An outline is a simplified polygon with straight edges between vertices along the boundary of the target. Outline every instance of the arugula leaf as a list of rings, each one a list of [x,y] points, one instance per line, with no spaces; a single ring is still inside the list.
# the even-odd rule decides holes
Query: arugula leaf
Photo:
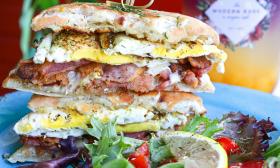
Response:
[[[172,163],[166,164],[160,167],[161,168],[184,168],[184,164],[179,162],[175,163]]]
[[[109,162],[105,164],[102,168],[115,168],[113,167],[120,168],[134,168],[134,167],[128,160],[121,158],[120,159],[116,159]]]
[[[132,146],[127,142],[126,142],[124,137],[123,134],[117,142],[116,140],[114,146],[112,146],[112,154],[116,156],[116,158],[122,158],[123,156],[123,154],[124,150],[129,148]]]
[[[105,158],[107,158],[107,156],[105,155],[98,155],[100,156],[96,156],[92,157],[92,163],[93,167],[97,168],[101,168],[102,166],[102,164]]]
[[[123,151],[124,151],[131,147],[131,143],[126,142],[124,137],[122,136],[124,135],[118,136],[115,128],[116,122],[116,120],[112,121],[114,122],[103,123],[99,120],[95,118],[91,119],[92,128],[89,128],[88,131],[89,134],[97,138],[97,140],[92,144],[85,144],[85,146],[88,150],[92,158],[92,163],[93,167],[99,168],[103,166],[103,165],[113,161],[117,159],[124,159],[123,155]]]
[[[150,148],[151,160],[154,164],[157,164],[165,160],[165,159],[172,158],[173,156],[172,152],[171,154],[170,146],[164,143],[161,139],[153,137],[149,141]]]
[[[214,137],[212,136],[218,132],[222,131],[224,129],[219,126],[219,120],[217,119],[215,119],[211,121],[209,119],[208,122],[206,122],[205,130],[202,132],[202,136],[203,135],[207,137]]]
[[[274,143],[270,145],[270,146],[264,155],[264,156],[267,160],[269,157],[276,157],[280,156],[280,136]]]
[[[211,120],[206,117],[198,115],[196,115],[183,129],[182,127],[182,131],[197,133],[210,138],[216,133],[223,130],[222,127],[219,126],[219,120],[217,119]]]
[[[98,139],[100,139],[102,132],[102,131],[104,128],[103,129],[103,124],[98,119],[94,118],[92,118],[91,121],[92,128],[88,128],[87,131],[90,135]]]
[[[197,131],[199,126],[203,123],[207,122],[209,120],[205,117],[199,116],[200,115],[195,115],[195,117],[191,120],[189,124],[186,125],[183,129],[183,131],[189,132],[193,132]]]

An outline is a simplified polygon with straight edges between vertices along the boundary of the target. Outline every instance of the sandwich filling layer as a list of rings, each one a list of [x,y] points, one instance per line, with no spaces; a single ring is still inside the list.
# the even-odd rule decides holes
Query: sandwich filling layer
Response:
[[[32,91],[38,94],[35,90],[56,94],[63,94],[76,95],[112,93],[118,91],[131,91],[140,93],[144,93],[157,90],[159,91],[210,92],[214,92],[214,87],[207,75],[215,63],[217,63],[218,71],[224,73],[224,62],[227,57],[225,53],[214,45],[203,44],[198,41],[181,42],[177,44],[170,44],[150,42],[144,39],[137,39],[126,35],[122,33],[94,33],[90,34],[71,31],[62,31],[58,33],[49,34],[39,43],[33,60],[29,60],[21,61],[16,69],[12,71],[10,76],[4,83],[4,87]]]
[[[44,109],[39,112],[32,112],[23,118],[15,125],[14,129],[16,133],[20,135],[37,136],[42,136],[64,138],[71,136],[77,137],[81,136],[86,133],[86,130],[90,124],[90,118],[97,118],[104,122],[116,119],[117,127],[117,131],[120,132],[129,133],[145,131],[152,132],[156,132],[162,129],[173,129],[177,126],[186,124],[190,115],[195,112],[189,111],[185,113],[174,112],[172,113],[164,113],[154,110],[150,110],[140,107],[133,107],[125,109],[111,110],[101,107],[99,111],[92,114],[81,114],[72,110],[66,109],[56,109],[50,108]]]
[[[86,130],[90,124],[92,118],[96,118],[104,122],[112,121],[116,119],[117,129],[119,132],[130,133],[140,132],[144,131],[149,132],[156,132],[160,130],[173,129],[177,126],[183,125],[187,123],[190,117],[196,114],[200,115],[205,113],[205,110],[200,99],[194,95],[186,93],[167,92],[159,93],[154,92],[145,95],[123,94],[116,94],[107,96],[87,98],[83,97],[71,98],[57,98],[38,96],[33,97],[28,107],[33,111],[24,117],[15,125],[14,129],[18,135],[35,136],[42,136],[64,138],[71,136],[77,137],[86,133]]]
[[[114,65],[118,65],[130,63],[136,64],[140,66],[147,65],[151,57],[152,58],[158,60],[165,59],[169,62],[175,62],[179,59],[183,59],[189,57],[195,57],[204,56],[213,63],[218,63],[219,67],[219,71],[223,71],[223,64],[227,57],[224,51],[220,50],[214,45],[209,45],[203,44],[198,41],[181,42],[176,44],[160,43],[150,42],[144,39],[137,39],[121,33],[99,33],[89,34],[70,31],[61,31],[63,32],[52,34],[48,34],[40,43],[37,48],[37,50],[33,59],[34,63],[41,64],[46,61],[60,63],[80,60],[85,59],[92,61]]]
[[[197,89],[207,87],[206,91],[213,91],[213,87],[207,76],[207,72],[211,69],[212,63],[204,57],[195,57],[197,58],[189,57],[191,58],[181,60],[177,63],[169,63],[163,60],[161,61],[151,61],[149,66],[139,67],[134,64],[113,65],[98,63],[86,60],[82,60],[73,62],[60,63],[46,62],[43,64],[35,64],[31,61],[21,61],[16,71],[10,75],[13,78],[18,78],[28,84],[31,84],[37,86],[63,86],[70,89],[74,92],[78,89],[83,89],[91,93],[102,94],[103,91],[108,93],[116,91],[125,90],[144,93],[155,90],[180,90],[176,85],[180,84],[190,89],[181,91],[191,91],[191,89]]]

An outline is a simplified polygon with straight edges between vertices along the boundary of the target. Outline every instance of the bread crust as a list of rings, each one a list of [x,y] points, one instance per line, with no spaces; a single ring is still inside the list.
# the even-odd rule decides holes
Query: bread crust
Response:
[[[145,39],[154,42],[177,43],[183,41],[193,41],[199,39],[206,44],[219,44],[219,35],[215,30],[208,25],[195,18],[180,14],[167,12],[150,10],[146,9],[142,11],[141,15],[138,13],[118,11],[111,8],[105,4],[83,3],[73,3],[71,4],[65,4],[52,7],[42,12],[35,17],[32,22],[32,28],[34,31],[38,31],[49,28],[56,32],[66,29],[74,30],[88,33],[97,32],[124,32],[128,35],[141,39]]]
[[[188,104],[193,107],[194,112],[200,114],[206,112],[205,108],[203,107],[203,103],[201,99],[197,96],[193,94],[189,93],[181,92],[172,92],[165,91],[161,92],[151,92],[144,94],[138,94],[125,92],[121,93],[115,93],[107,95],[101,96],[82,97],[60,98],[50,97],[37,95],[33,95],[29,103],[29,108],[33,111],[37,111],[35,110],[39,108],[50,107],[58,108],[57,107],[67,108],[68,106],[75,107],[78,109],[83,109],[86,111],[80,111],[85,114],[89,109],[91,105],[97,104],[101,104],[110,108],[126,108],[130,106],[144,106],[147,108],[155,108],[159,107],[163,110],[169,112],[176,112],[176,106],[180,106],[180,111],[183,110],[184,104]]]

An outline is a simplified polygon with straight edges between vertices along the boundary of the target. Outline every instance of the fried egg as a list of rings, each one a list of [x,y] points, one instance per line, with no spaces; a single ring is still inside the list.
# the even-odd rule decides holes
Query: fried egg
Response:
[[[104,122],[112,121],[112,120],[116,119],[117,127],[118,132],[129,132],[152,131],[158,131],[161,129],[173,129],[177,125],[182,125],[186,123],[188,119],[188,114],[176,113],[177,112],[158,115],[160,114],[156,111],[150,110],[140,106],[136,107],[132,107],[112,110],[102,106],[98,112],[92,113],[83,114],[70,109],[59,109],[51,107],[41,109],[36,112],[32,112],[28,114],[15,124],[14,129],[16,133],[20,135],[35,136],[42,136],[44,135],[50,137],[66,138],[69,136],[80,136],[86,134],[86,130],[90,124],[91,117],[97,118]]]
[[[183,42],[176,45],[171,45],[149,42],[150,41],[136,39],[125,35],[116,35],[113,42],[105,49],[101,48],[97,43],[94,38],[87,34],[81,34],[77,35],[70,34],[65,38],[61,35],[64,38],[56,38],[57,34],[48,34],[42,41],[38,47],[33,59],[34,63],[41,64],[46,61],[60,63],[80,60],[85,59],[96,62],[113,65],[118,65],[132,63],[137,65],[141,64],[142,65],[152,60],[157,60],[162,61],[163,59],[171,62],[188,57],[194,57],[205,56],[214,63],[218,63],[220,72],[223,72],[223,65],[227,57],[226,53],[218,48],[214,45],[205,45],[198,43],[191,42],[189,43]]]

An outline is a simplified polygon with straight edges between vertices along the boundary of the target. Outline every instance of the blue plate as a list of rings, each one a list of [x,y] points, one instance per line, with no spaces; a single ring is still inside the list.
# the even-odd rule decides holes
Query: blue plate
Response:
[[[280,98],[272,96],[272,95],[252,90],[239,87],[221,84],[216,84],[216,94],[198,94],[203,98],[205,106],[209,110],[207,115],[211,118],[221,118],[223,114],[227,113],[231,111],[239,111],[245,114],[252,115],[259,119],[271,117],[271,120],[275,123],[276,127],[280,129]],[[0,154],[9,153],[13,152],[19,145],[18,142],[19,137],[13,132],[12,128],[16,121],[17,121],[26,114],[28,113],[27,104],[32,94],[21,92],[15,92],[0,98]],[[15,165],[11,165],[1,158],[0,161],[0,168],[7,168],[16,167]],[[271,134],[274,139],[280,136],[280,132],[275,132]]]

